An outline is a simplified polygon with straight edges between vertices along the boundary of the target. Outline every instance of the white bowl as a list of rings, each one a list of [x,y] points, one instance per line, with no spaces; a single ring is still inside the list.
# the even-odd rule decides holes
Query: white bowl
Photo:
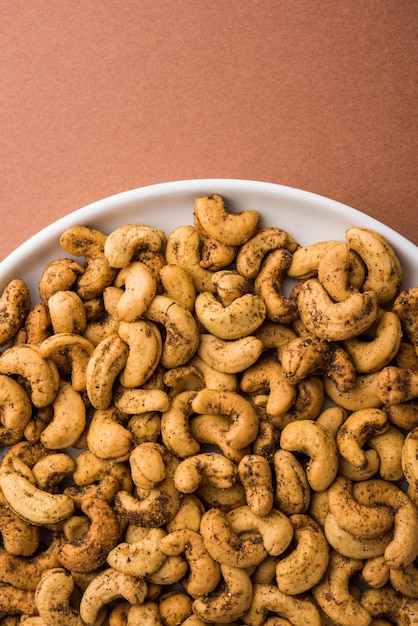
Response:
[[[59,245],[59,236],[66,228],[76,225],[88,225],[96,228],[107,234],[123,223],[141,223],[159,227],[167,233],[179,224],[193,224],[193,209],[195,197],[217,193],[224,197],[229,208],[236,210],[256,209],[260,212],[263,224],[278,226],[287,231],[302,245],[330,239],[344,240],[346,229],[352,226],[366,227],[379,231],[393,246],[404,268],[404,287],[418,286],[417,246],[390,228],[364,213],[333,200],[302,190],[265,182],[231,179],[202,179],[163,183],[127,191],[90,204],[65,216],[42,230],[19,247],[0,263],[0,291],[13,278],[22,278],[28,284],[34,304],[39,301],[37,283],[46,264],[53,259],[67,256]]]

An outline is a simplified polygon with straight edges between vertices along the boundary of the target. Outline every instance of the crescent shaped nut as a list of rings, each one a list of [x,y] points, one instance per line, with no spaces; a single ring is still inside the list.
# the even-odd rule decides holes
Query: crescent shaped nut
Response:
[[[224,244],[232,246],[237,246],[244,243],[254,235],[258,225],[260,217],[259,213],[254,210],[249,210],[238,213],[233,213],[227,210],[224,200],[218,193],[211,196],[196,197],[195,201],[194,212],[201,227],[214,239]]]
[[[19,329],[23,324],[29,311],[31,302],[29,290],[25,282],[20,279],[13,279],[7,284],[0,297],[0,346],[6,345],[17,333]]]
[[[129,349],[127,345],[118,334],[113,334],[101,341],[95,348],[87,365],[86,372],[86,391],[92,406],[97,409],[106,409],[111,405],[113,397],[113,385],[118,375],[124,367],[128,357]]]
[[[195,313],[202,326],[210,333],[223,340],[233,340],[240,339],[254,333],[260,327],[264,320],[266,315],[266,306],[264,300],[259,296],[248,293],[235,299],[231,304],[225,307],[216,298],[214,294],[207,292],[199,293],[195,302]]]
[[[115,268],[123,268],[129,264],[137,251],[141,249],[157,252],[162,250],[166,242],[166,237],[164,232],[156,228],[145,225],[132,223],[124,225],[117,228],[108,235],[104,244],[104,253],[110,265]]]

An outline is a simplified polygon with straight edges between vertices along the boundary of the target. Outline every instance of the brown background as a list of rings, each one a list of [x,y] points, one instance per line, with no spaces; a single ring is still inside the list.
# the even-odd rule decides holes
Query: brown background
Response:
[[[377,218],[418,244],[418,82],[418,2],[412,0],[65,0],[0,0],[0,146],[0,258],[50,222],[92,201],[135,187],[172,180],[213,177],[258,179],[306,189],[346,203]]]

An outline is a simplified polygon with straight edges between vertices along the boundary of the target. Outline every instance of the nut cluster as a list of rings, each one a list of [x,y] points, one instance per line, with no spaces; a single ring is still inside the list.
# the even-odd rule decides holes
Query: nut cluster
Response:
[[[3,455],[0,468],[0,624],[11,626],[202,626],[206,624],[336,626],[415,623],[418,606],[418,288],[402,289],[402,267],[392,246],[375,231],[353,226],[345,232],[345,241],[326,241],[304,246],[279,227],[263,226],[258,211],[231,212],[219,194],[195,199],[194,226],[179,226],[169,233],[141,224],[125,224],[107,235],[87,226],[70,227],[59,239],[64,256],[47,264],[39,281],[39,303],[32,304],[25,281],[15,278],[5,287],[0,299],[0,442]]]

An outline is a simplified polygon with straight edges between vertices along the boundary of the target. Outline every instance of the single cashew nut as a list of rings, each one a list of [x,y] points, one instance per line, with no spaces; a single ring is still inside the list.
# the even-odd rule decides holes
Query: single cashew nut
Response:
[[[63,449],[74,445],[83,432],[86,425],[86,408],[81,394],[73,388],[71,384],[65,381],[61,381],[57,394],[52,404],[53,410],[53,416],[51,421],[42,432],[40,436],[40,440],[45,447],[52,449]]]
[[[192,279],[187,272],[185,268],[178,264],[169,263],[160,269],[159,275],[165,295],[177,301],[190,311],[193,312],[196,295],[196,289]]]
[[[11,445],[22,439],[23,432],[31,417],[32,413],[32,407],[29,396],[21,385],[11,377],[0,374],[0,417],[1,421],[0,434],[0,443],[2,446]]]
[[[301,247],[294,251],[291,263],[288,269],[288,277],[295,279],[306,279],[317,275],[319,264],[321,259],[327,252],[330,249],[341,242],[334,240],[327,240],[322,242],[318,242]]]
[[[238,476],[245,489],[247,503],[252,513],[262,517],[269,514],[273,506],[274,501],[274,497],[271,468],[268,460],[261,456],[254,454],[247,454],[239,461],[238,468]]]
[[[281,592],[275,585],[265,584],[255,584],[253,587],[253,597],[248,611],[243,617],[243,621],[250,626],[261,626],[269,621],[264,619],[270,611],[275,615],[285,618],[285,622],[279,622],[279,624],[290,624],[294,626],[321,626],[322,622],[318,609],[310,598],[305,596],[295,597]],[[275,622],[271,625],[274,626]]]
[[[124,287],[123,293],[117,304],[116,310],[119,318],[127,322],[132,322],[137,320],[142,316],[156,294],[157,288],[157,283],[150,271],[144,263],[140,262],[133,262],[126,266],[120,270],[116,276],[113,284],[118,288]]]
[[[298,245],[293,238],[285,231],[277,227],[263,227],[249,240],[242,245],[238,252],[236,260],[236,266],[239,273],[247,279],[254,279],[259,272],[261,264],[265,256],[274,249],[284,248],[292,252],[297,249]]]
[[[297,299],[300,318],[308,330],[317,337],[330,341],[340,341],[360,335],[375,321],[378,313],[378,302],[374,291],[355,292],[348,298],[341,302],[335,302],[330,298],[318,279],[313,278],[307,280],[300,285]]]
[[[113,386],[117,376],[122,370],[126,363],[129,352],[128,346],[119,335],[115,334],[102,340],[95,348],[87,365],[86,372],[86,388],[89,399],[93,407],[97,409],[106,409],[110,407],[113,397]]]
[[[305,470],[307,479],[310,486],[314,491],[321,491],[327,488],[332,482],[336,476],[338,471],[338,458],[337,449],[334,438],[330,435],[328,431],[315,421],[309,420],[297,420],[286,425],[281,433],[280,442],[281,449],[293,452],[301,452],[309,456],[309,461]]]
[[[288,382],[284,374],[283,369],[281,364],[271,360],[262,359],[245,370],[242,375],[240,385],[241,389],[244,393],[254,397],[258,392],[262,393],[268,390],[268,396],[265,405],[265,411],[270,416],[278,416],[288,411],[296,400],[296,391],[295,386]]]
[[[295,595],[303,593],[314,587],[321,579],[327,568],[329,560],[329,548],[323,532],[319,525],[307,514],[294,514],[289,518],[293,528],[293,536],[297,546],[292,551],[276,563],[275,574],[278,589],[282,592],[289,595]]]
[[[384,404],[399,404],[418,397],[418,372],[411,370],[407,370],[393,366],[387,366],[380,371],[378,377],[376,394]]]
[[[167,263],[181,266],[187,273],[190,277],[197,293],[208,291],[215,292],[215,287],[212,282],[212,278],[213,272],[201,266],[201,258],[200,254],[201,240],[197,231],[193,226],[186,225],[175,228],[168,235],[165,254]]]
[[[245,370],[255,363],[261,354],[263,349],[261,341],[254,336],[249,336],[234,340],[223,340],[209,333],[202,333],[200,337],[197,354],[206,365],[223,374],[236,374]]]
[[[283,283],[290,265],[292,256],[290,252],[282,247],[269,253],[262,262],[260,270],[254,280],[254,289],[255,293],[262,297],[266,306],[266,318],[271,321],[278,323],[289,323],[296,319],[298,315],[297,300],[292,296],[286,297],[283,292]]]
[[[254,210],[249,210],[238,213],[234,213],[227,211],[224,200],[218,193],[213,195],[201,197],[195,199],[194,213],[196,216],[201,227],[213,238],[227,245],[236,246],[243,244],[254,235],[259,221],[259,213]]]
[[[59,291],[64,291],[72,289],[78,277],[84,273],[84,267],[72,259],[68,258],[61,258],[52,261],[46,265],[38,285],[40,297],[43,303],[47,304],[50,297],[55,293]]]
[[[193,415],[189,423],[191,437],[199,444],[206,444],[215,445],[223,454],[226,458],[238,464],[244,456],[250,452],[250,445],[236,451],[228,442],[225,437],[230,427],[230,421],[228,417],[220,415],[202,415]]]
[[[355,252],[348,247],[347,243],[343,242],[339,242],[325,251],[321,257],[318,264],[318,278],[332,299],[337,302],[343,301],[351,296],[354,289],[360,289],[364,281],[366,273],[363,263]]]
[[[376,294],[380,304],[388,304],[392,299],[398,295],[401,287],[403,274],[400,262],[394,250],[387,240],[381,235],[373,230],[359,227],[352,227],[346,231],[346,240],[350,249],[355,251],[365,263],[367,270],[367,275],[363,284],[362,289],[365,291],[371,290]]]
[[[233,340],[240,339],[252,334],[264,321],[266,314],[266,307],[264,301],[260,296],[248,293],[235,299],[228,306],[224,307],[222,303],[216,299],[215,295],[209,292],[202,292],[196,297],[195,306],[195,313],[202,326],[210,333],[223,340]]]
[[[271,509],[269,513],[263,516],[259,516],[253,513],[248,505],[238,506],[226,513],[226,520],[231,531],[240,537],[244,533],[254,533],[259,534],[262,538],[264,547],[269,555],[276,556],[282,554],[289,546],[293,538],[294,533],[292,525],[287,516],[277,509]]]
[[[87,322],[86,317],[86,313],[83,302],[79,295],[74,291],[58,291],[49,297],[47,305],[52,327],[55,334],[60,333],[72,333],[82,335],[86,327]]]
[[[205,388],[197,392],[192,402],[192,408],[197,413],[215,415],[220,414],[229,417],[231,421],[231,425],[225,436],[226,441],[235,449],[240,449],[245,447],[254,441],[258,432],[259,420],[254,410],[251,405],[244,397],[237,393],[233,392],[218,392]]]
[[[253,590],[251,580],[248,574],[242,569],[221,564],[222,586],[221,590],[216,589],[210,594],[201,596],[195,599],[193,603],[193,612],[205,622],[226,623],[231,623],[243,616],[248,610],[251,604]]]
[[[0,346],[3,346],[13,339],[23,324],[30,309],[30,296],[28,288],[25,282],[20,279],[13,279],[8,284],[3,291],[0,297]]]
[[[95,410],[89,424],[87,434],[87,444],[90,451],[99,459],[117,461],[125,461],[129,456],[132,449],[132,435],[126,427],[127,415],[114,406],[108,408]]]
[[[159,546],[162,551],[169,556],[174,556],[183,553],[189,565],[189,572],[186,578],[182,579],[182,585],[189,595],[194,598],[211,593],[216,587],[220,581],[221,577],[220,565],[211,557],[205,546],[203,538],[198,532],[188,529],[179,529],[168,534],[160,540]]]
[[[418,304],[418,288],[415,287],[407,290],[401,291],[393,303],[392,310],[398,316],[401,321],[402,326],[411,342],[415,350],[415,352],[418,356],[418,324],[417,320]]]
[[[107,564],[117,571],[137,577],[146,577],[160,569],[166,561],[167,557],[165,553],[160,549],[159,544],[162,539],[166,536],[166,531],[160,528],[148,528],[142,529],[143,533],[139,537],[118,543],[107,555]]]
[[[328,512],[325,518],[323,531],[330,546],[336,551],[346,557],[356,559],[371,559],[379,557],[383,555],[386,548],[392,540],[393,534],[391,530],[377,537],[367,538],[357,536],[343,529],[339,526],[335,517],[332,513]]]
[[[381,408],[383,403],[377,394],[378,379],[380,371],[376,371],[369,374],[359,375],[350,389],[345,391],[340,391],[337,387],[336,383],[329,377],[324,377],[323,381],[326,394],[337,405],[349,411],[355,411],[363,409]]]
[[[164,445],[172,452],[181,458],[185,458],[197,454],[200,449],[200,444],[190,432],[189,420],[194,411],[191,406],[191,402],[197,392],[194,391],[183,391],[173,397],[170,407],[161,414],[161,435]]]
[[[277,508],[288,515],[305,512],[308,508],[310,502],[311,492],[309,484],[304,470],[300,462],[292,452],[282,449],[278,449],[275,453],[273,459],[274,469],[274,473],[276,481],[275,492],[275,500]]]
[[[80,335],[72,333],[59,333],[51,336],[43,340],[39,347],[40,354],[44,358],[50,358],[54,359],[57,355],[61,356],[64,355],[65,359],[70,363],[71,369],[71,383],[75,391],[84,391],[86,388],[86,371],[88,362],[94,350],[94,345],[84,337]]]
[[[59,384],[59,374],[55,363],[49,358],[43,359],[37,347],[27,344],[18,344],[7,349],[0,355],[0,374],[15,375],[22,377],[27,382],[32,403],[39,408],[44,407],[52,403],[58,390]]]
[[[161,364],[168,369],[183,365],[189,361],[197,350],[199,339],[199,333],[197,323],[190,311],[178,302],[167,296],[160,295],[156,295],[147,309],[144,314],[145,318],[161,324],[165,327],[166,335],[163,345],[161,360]]]
[[[122,268],[127,266],[132,260],[138,250],[146,250],[154,252],[158,252],[162,250],[166,241],[166,237],[164,232],[156,228],[140,224],[126,224],[115,229],[108,235],[104,244],[104,253],[110,265],[115,268]]]
[[[212,281],[215,287],[217,296],[225,308],[229,306],[232,302],[250,292],[250,285],[246,278],[245,278],[235,270],[220,270],[215,272],[212,277]]]
[[[162,352],[162,341],[160,332],[155,324],[144,320],[138,320],[133,322],[121,321],[118,328],[118,333],[121,338],[129,347],[129,351],[125,365],[120,375],[120,381],[123,386],[132,388],[139,387],[144,384],[157,368]]]
[[[237,469],[236,464],[219,453],[213,452],[207,452],[194,455],[180,462],[174,473],[174,483],[177,489],[182,493],[191,493],[195,491],[203,480],[208,482],[222,489],[226,489],[235,483],[237,476]]]
[[[340,428],[336,437],[336,445],[341,456],[346,459],[356,467],[363,469],[367,467],[368,461],[367,457],[362,447],[370,437],[384,433],[389,428],[389,424],[387,416],[383,410],[376,408],[371,408],[367,409],[361,409],[352,413],[345,421]]]

